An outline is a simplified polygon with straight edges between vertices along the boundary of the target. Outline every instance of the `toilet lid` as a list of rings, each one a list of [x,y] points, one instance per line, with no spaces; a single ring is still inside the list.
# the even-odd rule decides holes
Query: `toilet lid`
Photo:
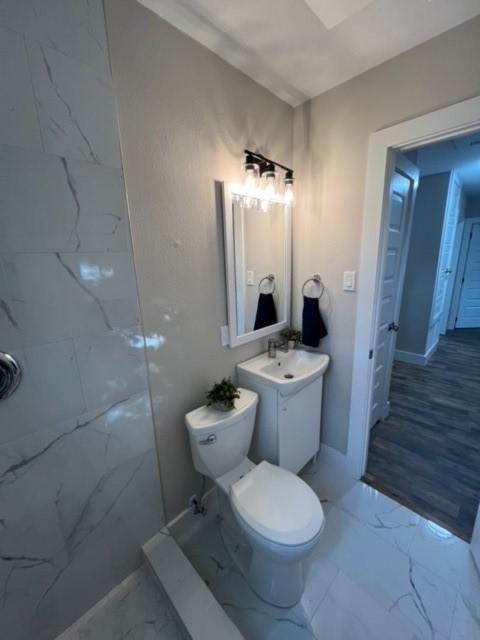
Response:
[[[286,545],[301,545],[307,543],[319,533],[324,523],[323,509],[318,498],[314,492],[306,483],[293,473],[270,463],[263,461],[231,487],[231,502],[236,512],[251,528],[270,541]]]

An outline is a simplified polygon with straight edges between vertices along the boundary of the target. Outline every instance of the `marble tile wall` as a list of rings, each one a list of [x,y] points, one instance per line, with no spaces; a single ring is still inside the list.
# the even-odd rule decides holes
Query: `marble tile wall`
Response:
[[[0,403],[0,634],[11,640],[52,639],[140,564],[140,548],[163,524],[163,513],[146,376],[146,366],[125,200],[125,194],[101,0],[0,0],[0,350],[13,353],[23,366],[24,380],[14,396]],[[154,335],[147,343],[154,349],[160,346]]]

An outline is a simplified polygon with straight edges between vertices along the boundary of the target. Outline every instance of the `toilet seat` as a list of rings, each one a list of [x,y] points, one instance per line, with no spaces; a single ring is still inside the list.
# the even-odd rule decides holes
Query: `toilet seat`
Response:
[[[318,498],[314,492],[306,483],[291,472],[271,464],[264,460],[232,485],[230,494],[232,506],[240,517],[249,527],[269,541],[286,546],[303,546],[317,536],[323,527],[325,520],[322,507]]]

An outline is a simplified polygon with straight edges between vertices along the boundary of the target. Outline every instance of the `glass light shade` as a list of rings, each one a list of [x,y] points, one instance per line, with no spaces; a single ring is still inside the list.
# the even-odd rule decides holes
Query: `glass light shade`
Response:
[[[287,206],[292,206],[294,202],[294,192],[293,188],[294,180],[294,175],[292,170],[288,169],[285,174],[284,183],[285,187],[284,192],[284,201]]]
[[[264,185],[264,194],[266,198],[272,198],[275,196],[276,188],[276,173],[274,169],[273,165],[270,165],[262,174]]]
[[[245,175],[244,180],[244,190],[246,195],[254,195],[258,187],[259,165],[255,157],[251,153],[247,153],[243,166]]]
[[[246,163],[244,166],[245,172],[244,185],[245,191],[252,194],[256,191],[258,184],[259,168],[257,164],[253,163]]]
[[[284,199],[286,205],[291,207],[294,203],[294,194],[293,183],[289,182],[285,184]]]

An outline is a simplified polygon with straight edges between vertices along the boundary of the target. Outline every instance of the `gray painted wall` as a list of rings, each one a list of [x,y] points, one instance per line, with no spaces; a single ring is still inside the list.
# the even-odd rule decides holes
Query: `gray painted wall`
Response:
[[[131,0],[107,1],[106,5],[129,197],[133,216],[133,235],[147,332],[162,337],[163,345],[150,355],[150,369],[163,482],[169,519],[184,508],[187,497],[200,488],[199,477],[193,472],[183,420],[183,413],[203,401],[203,393],[213,380],[234,372],[234,363],[257,353],[264,345],[257,343],[232,351],[219,345],[218,329],[226,320],[221,214],[214,188],[215,179],[238,180],[245,142],[288,162],[292,152],[291,109],[211,53]],[[316,271],[322,274],[328,290],[321,303],[331,332],[320,348],[332,355],[332,365],[326,377],[323,419],[323,441],[345,452],[347,444],[356,303],[356,294],[342,292],[342,272],[358,266],[368,137],[373,131],[480,93],[480,65],[478,55],[480,19],[472,20],[306,103],[294,111],[294,164],[298,178],[294,219],[294,309],[297,326],[301,316],[301,284]]]
[[[149,372],[167,520],[187,507],[188,496],[201,490],[201,478],[194,472],[184,419],[184,413],[204,402],[204,394],[214,381],[234,373],[235,364],[260,352],[266,345],[258,341],[232,350],[220,345],[220,326],[227,323],[222,217],[217,180],[239,181],[245,146],[253,147],[287,164],[292,160],[292,109],[246,76],[133,0],[107,0],[105,4],[115,91],[118,107],[135,257],[146,336],[159,338],[158,348],[148,350]]]
[[[423,355],[427,352],[427,342],[435,282],[450,176],[450,172],[420,177],[412,222],[412,227],[399,322],[400,328],[397,338],[396,349]]]
[[[465,206],[465,218],[480,217],[480,196],[467,196]]]
[[[140,564],[140,546],[156,532],[163,521],[151,409],[147,388],[145,360],[131,247],[101,0],[56,2],[56,0],[0,2],[0,349],[12,352],[23,366],[24,378],[16,393],[0,403],[0,636],[6,640],[51,640]]]
[[[347,446],[357,294],[342,291],[342,271],[358,268],[363,209],[368,140],[371,133],[391,125],[480,94],[480,18],[476,18],[429,41],[313,99],[295,110],[295,142],[294,165],[299,177],[296,190],[297,205],[294,226],[294,316],[298,324],[301,316],[300,286],[306,278],[317,272],[323,276],[329,294],[321,299],[329,324],[329,335],[320,348],[332,355],[332,363],[324,381],[323,441],[345,453]]]

